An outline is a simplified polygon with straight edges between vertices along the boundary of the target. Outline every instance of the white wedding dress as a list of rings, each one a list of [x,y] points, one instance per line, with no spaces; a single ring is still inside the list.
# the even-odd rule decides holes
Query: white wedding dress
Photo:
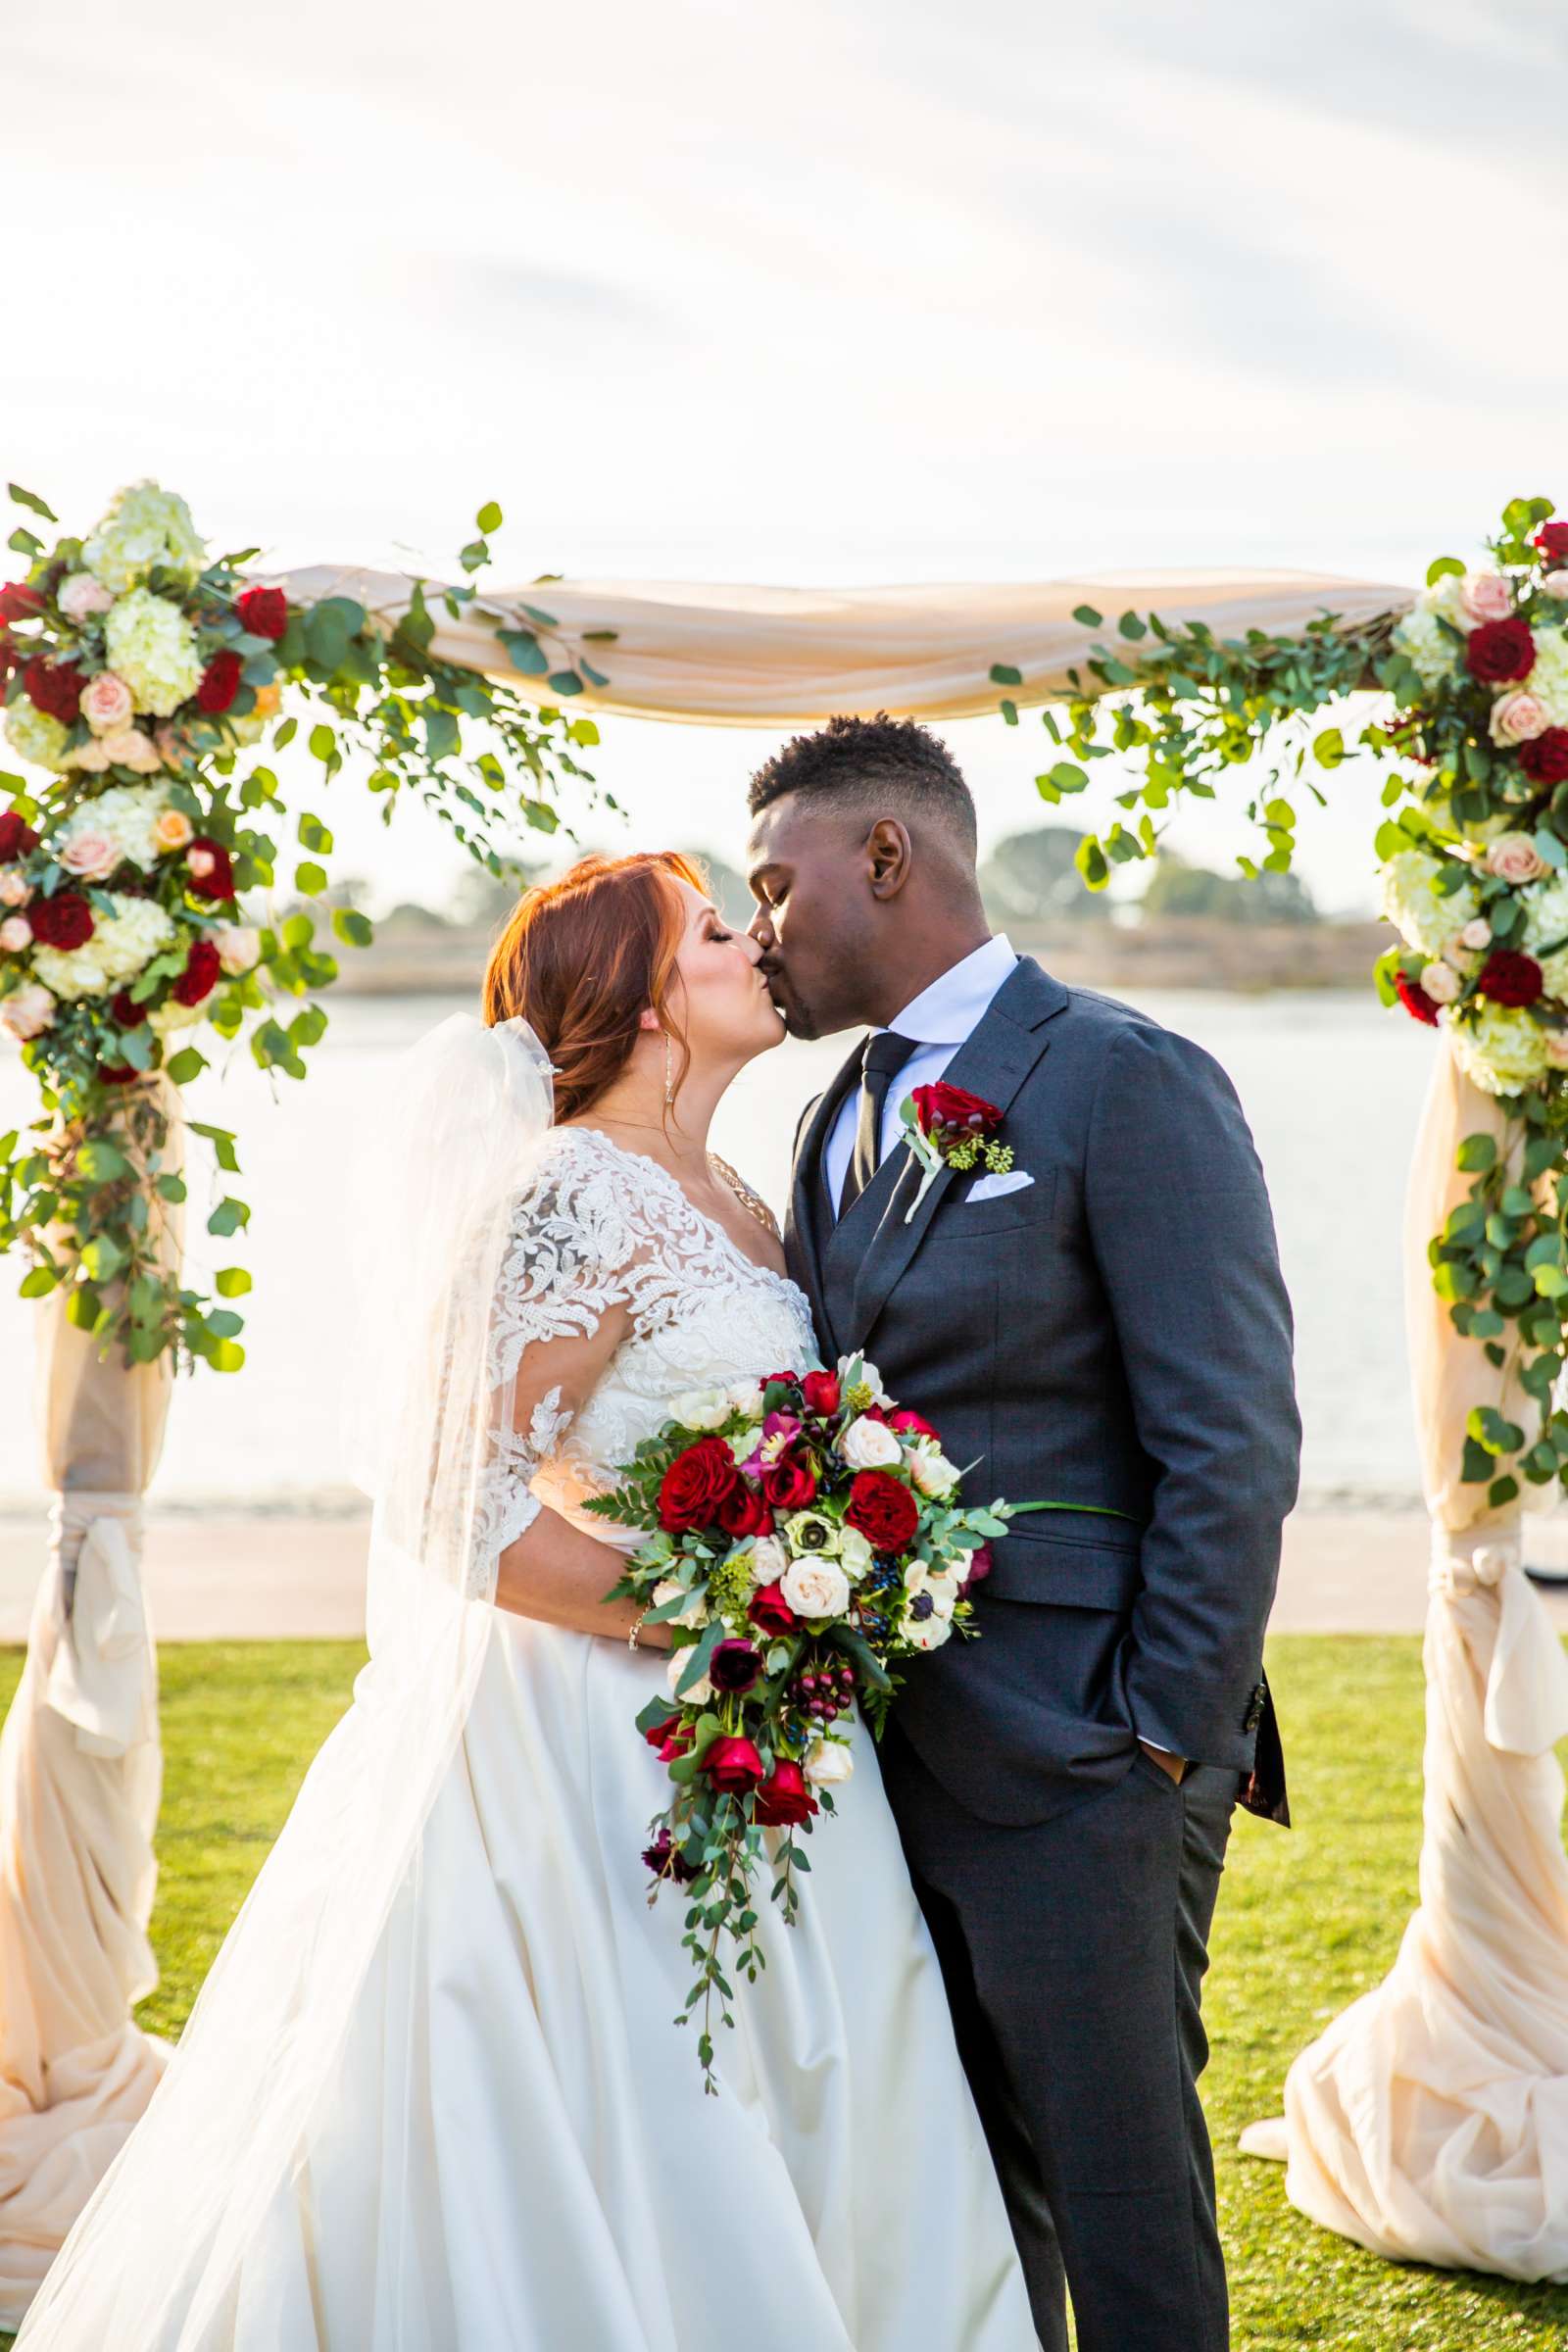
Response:
[[[1036,2340],[1004,2209],[956,2054],[936,1960],[912,1893],[867,1735],[856,1733],[857,1775],[813,1833],[797,1925],[762,1902],[763,1975],[736,1984],[735,2030],[715,2026],[720,2095],[705,2097],[692,2028],[672,2024],[689,1985],[679,1895],[649,1904],[641,1851],[668,1783],[632,1720],[665,1679],[665,1658],[493,1610],[465,1725],[365,1973],[310,2124],[210,2291],[216,2255],[183,2247],[166,2285],[138,2278],[135,2134],[108,2180],[68,2293],[44,2298],[20,2344],[126,2352],[1031,2352]],[[492,1546],[512,1542],[545,1500],[605,1535],[579,1503],[661,1424],[679,1391],[746,1380],[815,1355],[807,1302],[794,1284],[750,1260],[659,1165],[589,1129],[554,1129],[505,1250],[492,1371],[523,1368],[509,1456],[491,1470],[480,1512]],[[588,1332],[613,1299],[630,1309],[631,1333],[573,1421],[562,1411],[551,1349]],[[355,1739],[356,1705],[327,1744]]]

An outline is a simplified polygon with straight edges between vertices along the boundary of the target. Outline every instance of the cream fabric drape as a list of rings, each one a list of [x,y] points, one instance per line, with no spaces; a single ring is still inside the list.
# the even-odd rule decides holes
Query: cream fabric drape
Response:
[[[1208,571],[1117,573],[1045,583],[825,589],[575,580],[486,592],[458,621],[446,614],[436,583],[426,586],[436,653],[466,666],[506,675],[512,666],[493,627],[532,628],[524,604],[548,612],[560,628],[538,632],[554,668],[564,652],[587,660],[609,682],[573,698],[572,709],[694,723],[767,726],[817,723],[836,713],[891,712],[937,720],[994,712],[1004,691],[1019,706],[1062,696],[1098,642],[1115,643],[1115,618],[1127,610],[1205,622],[1222,638],[1253,628],[1296,634],[1327,610],[1354,629],[1410,609],[1414,593],[1401,586],[1280,570],[1213,569]],[[344,594],[386,622],[406,610],[411,582],[402,574],[318,564],[270,576],[300,604]],[[1023,684],[1001,688],[989,677],[993,663],[1020,670]],[[1092,630],[1071,617],[1085,604],[1102,612],[1105,625]],[[524,678],[525,693],[550,700],[544,681]],[[585,642],[588,631],[615,630],[610,643]]]
[[[161,1786],[155,1645],[140,1583],[141,1497],[159,1457],[172,1385],[167,1357],[127,1372],[66,1321],[59,1293],[39,1303],[35,1364],[35,1410],[45,1481],[55,1490],[49,1553],[30,1622],[26,1667],[0,1738],[0,2327],[17,2327],[60,2244],[151,2096],[167,2061],[168,2046],[138,2030],[128,2013],[158,1983],[147,1933],[157,1874],[152,1842]],[[177,1099],[165,1080],[153,1082],[176,1122],[162,1165],[177,1166]],[[177,1253],[179,1226],[170,1217],[164,1246]]]
[[[1409,1180],[1405,1243],[1407,1321],[1419,1437],[1434,1538],[1424,1658],[1428,1698],[1420,1900],[1391,1973],[1296,2060],[1286,2081],[1285,2120],[1244,2133],[1244,2151],[1287,2159],[1287,2195],[1307,2216],[1385,2256],[1535,2279],[1568,2280],[1568,1867],[1560,1833],[1565,1785],[1551,1747],[1568,1734],[1568,1659],[1522,1566],[1519,1511],[1488,1513],[1484,1488],[1457,1483],[1465,1415],[1482,1401],[1515,1409],[1479,1344],[1460,1340],[1431,1283],[1426,1245],[1468,1186],[1453,1164],[1458,1142],[1474,1131],[1501,1132],[1498,1105],[1464,1080],[1445,1044],[1434,1071]]]

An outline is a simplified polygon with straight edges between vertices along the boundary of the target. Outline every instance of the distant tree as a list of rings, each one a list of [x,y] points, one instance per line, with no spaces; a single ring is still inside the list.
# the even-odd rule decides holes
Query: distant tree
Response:
[[[1110,908],[1104,895],[1090,893],[1073,860],[1084,834],[1070,827],[1051,825],[1012,835],[1001,841],[978,874],[986,908],[994,921],[1046,922],[1105,920]]]
[[[1249,925],[1316,923],[1321,917],[1309,891],[1297,873],[1261,872],[1255,881],[1190,864],[1168,852],[1158,858],[1140,905],[1149,917],[1201,917]]]
[[[546,875],[547,867],[512,859],[510,875],[502,879],[474,862],[467,862],[453,885],[442,912],[444,920],[465,928],[492,930],[509,915],[522,894]]]

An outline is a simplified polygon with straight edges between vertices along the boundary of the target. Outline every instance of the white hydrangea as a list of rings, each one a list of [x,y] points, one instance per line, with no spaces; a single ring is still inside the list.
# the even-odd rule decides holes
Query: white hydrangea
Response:
[[[206,1018],[211,1008],[211,1000],[204,1000],[193,1006],[184,1004],[171,996],[161,1004],[149,1009],[147,1016],[151,1028],[160,1036],[166,1036],[177,1029],[198,1024]]]
[[[135,977],[175,937],[175,925],[168,913],[152,900],[110,893],[111,912],[94,909],[96,927],[93,936],[77,949],[60,950],[37,944],[31,952],[35,975],[59,997],[70,1000],[109,993]]]
[[[1440,895],[1434,886],[1441,862],[1415,849],[1398,853],[1382,868],[1383,914],[1396,924],[1407,944],[1430,957],[1439,956],[1479,910],[1479,902],[1473,886],[1467,882],[1448,895]]]
[[[204,567],[207,553],[184,500],[147,479],[121,489],[83,548],[83,561],[88,570],[107,588],[118,595],[144,582],[155,567],[162,567],[186,580],[194,580]]]
[[[1419,607],[1402,618],[1394,631],[1393,642],[1413,663],[1423,684],[1430,688],[1439,687],[1454,676],[1458,668],[1459,649],[1453,638],[1432,612]]]
[[[1538,956],[1543,947],[1550,947],[1568,939],[1568,872],[1558,871],[1521,893],[1525,913],[1523,944],[1528,953]]]
[[[177,604],[139,587],[119,598],[106,622],[106,653],[109,663],[130,687],[138,710],[166,718],[195,694],[203,672],[194,632]]]
[[[54,846],[57,855],[82,835],[102,834],[115,844],[123,858],[148,871],[164,853],[154,831],[158,818],[169,805],[167,790],[159,786],[116,787],[79,806],[61,829]]]
[[[1479,1089],[1495,1097],[1526,1092],[1545,1074],[1548,1066],[1544,1032],[1526,1010],[1488,1004],[1474,1021],[1450,1021],[1446,1024],[1460,1067]]]
[[[66,754],[67,730],[63,723],[39,710],[24,695],[9,707],[5,720],[5,739],[22,760],[56,772],[63,772],[70,763]]]
[[[1534,632],[1536,655],[1534,665],[1522,689],[1536,697],[1546,711],[1552,726],[1568,725],[1568,632],[1560,628],[1537,628]]]

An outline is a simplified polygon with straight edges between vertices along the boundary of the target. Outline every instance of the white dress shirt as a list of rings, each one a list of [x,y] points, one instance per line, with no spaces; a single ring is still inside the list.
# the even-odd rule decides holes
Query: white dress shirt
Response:
[[[1019,960],[1004,935],[994,936],[944,973],[899,1012],[889,1026],[894,1033],[920,1042],[888,1088],[881,1123],[878,1164],[900,1139],[899,1107],[914,1088],[940,1081],[960,1046],[968,1039]],[[859,1088],[850,1089],[829,1135],[824,1154],[824,1177],[836,1209],[853,1155],[858,1117]]]

